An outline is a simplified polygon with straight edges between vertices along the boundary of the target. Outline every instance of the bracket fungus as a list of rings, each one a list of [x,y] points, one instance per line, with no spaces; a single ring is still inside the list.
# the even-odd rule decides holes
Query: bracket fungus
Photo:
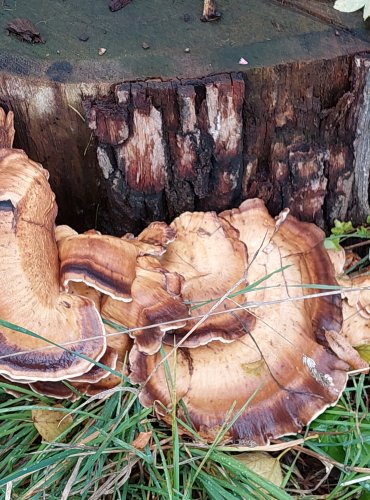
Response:
[[[166,246],[174,237],[173,231],[164,223],[153,223],[136,239],[130,234],[122,238],[104,235],[96,231],[89,231],[80,235],[65,226],[60,227],[58,235],[58,246],[61,265],[61,283],[67,289],[70,282],[82,282],[117,300],[131,303],[131,287],[136,275],[136,261],[139,256],[146,255],[161,255],[165,250]]]
[[[171,226],[176,232],[176,239],[168,246],[167,251],[160,259],[161,265],[170,272],[180,274],[183,278],[181,289],[181,296],[191,309],[190,314],[197,317],[207,314],[212,303],[220,298],[232,288],[234,293],[232,300],[226,300],[218,307],[218,311],[222,310],[226,313],[208,317],[188,336],[189,330],[197,323],[198,319],[187,321],[186,327],[166,334],[164,342],[173,345],[182,340],[182,347],[195,347],[206,344],[210,341],[217,340],[224,342],[231,342],[238,338],[245,336],[245,331],[253,327],[255,320],[254,316],[247,310],[240,309],[238,318],[226,312],[244,301],[243,294],[237,294],[248,284],[245,276],[248,260],[247,246],[239,239],[239,232],[226,221],[219,217],[213,212],[201,212],[191,213],[187,212],[181,215],[172,222]]]
[[[343,324],[342,333],[345,340],[349,345],[357,348],[370,345],[370,276],[368,273],[351,276],[345,275],[345,270],[348,266],[347,255],[346,251],[341,247],[337,249],[331,249],[327,251],[335,270],[337,281],[341,291],[343,319]],[[356,363],[358,368],[363,368],[369,365],[362,360],[362,367],[361,361]],[[353,259],[351,254],[350,261]]]
[[[59,288],[59,267],[58,254],[54,232],[54,225],[57,209],[54,195],[48,183],[48,173],[38,164],[32,161],[21,151],[9,149],[0,149],[0,247],[1,251],[0,268],[0,317],[7,322],[36,333],[39,337],[31,336],[11,328],[0,327],[0,373],[16,380],[60,380],[82,375],[92,367],[93,363],[74,354],[76,352],[98,361],[104,354],[106,343],[103,324],[94,304],[86,298],[61,292]],[[55,344],[67,343],[69,352],[48,343],[42,337]]]
[[[343,319],[343,335],[346,340],[351,346],[360,347],[370,345],[370,275],[365,273],[353,276],[348,276],[344,274],[346,262],[346,255],[344,249],[340,248],[339,250],[332,250],[328,251],[329,256],[334,265],[337,276],[337,281],[341,288]]]
[[[0,315],[10,328],[0,327],[0,376],[19,384],[29,384],[34,391],[57,398],[76,399],[80,394],[93,395],[114,389],[127,373],[125,361],[129,352],[131,382],[141,384],[140,400],[145,407],[154,404],[159,417],[169,422],[175,387],[177,401],[182,400],[187,408],[177,405],[178,417],[190,420],[202,438],[210,441],[229,423],[223,438],[246,443],[251,446],[268,443],[271,439],[298,431],[329,406],[335,404],[345,386],[349,367],[364,366],[353,347],[359,339],[352,334],[352,322],[342,335],[342,302],[339,296],[318,293],[320,285],[337,285],[335,270],[323,245],[323,232],[312,224],[300,222],[285,211],[277,220],[272,218],[261,200],[247,200],[240,207],[217,215],[213,212],[184,213],[168,225],[162,222],[151,223],[137,238],[129,233],[120,238],[103,235],[93,230],[80,235],[66,225],[55,229],[56,205],[46,171],[22,152],[11,149],[14,133],[11,116],[0,112]],[[358,317],[367,324],[370,317],[368,288],[356,295],[344,294],[343,307],[359,311]],[[109,320],[130,330],[116,336]],[[59,343],[67,344],[69,351],[56,347]],[[94,360],[106,365],[108,370],[93,364]],[[24,329],[35,332],[36,336],[26,335]],[[358,281],[351,281],[349,287],[357,287]],[[101,317],[109,321],[105,329]],[[12,329],[10,323],[21,327]]]
[[[185,326],[184,318],[188,317],[188,308],[183,302],[180,296],[182,279],[177,273],[171,273],[165,269],[161,265],[154,257],[138,257],[136,271],[136,276],[133,282],[131,291],[133,300],[129,303],[120,302],[108,297],[104,300],[101,313],[103,318],[125,326],[127,329],[135,329],[131,334],[135,341],[138,348],[147,354],[153,354],[160,349],[163,337],[168,329],[172,330]],[[176,319],[180,320],[175,324]],[[166,322],[171,322],[169,326]]]
[[[236,418],[223,438],[244,442],[251,446],[268,443],[270,439],[297,432],[329,406],[335,404],[346,384],[348,364],[331,350],[326,339],[326,331],[332,331],[339,335],[342,324],[340,297],[316,295],[314,284],[336,285],[334,270],[323,246],[324,233],[313,224],[303,223],[290,216],[274,221],[261,200],[247,200],[238,209],[224,212],[219,216],[220,227],[230,226],[248,250],[248,261],[245,265],[249,287],[243,298],[244,304],[227,298],[226,303],[232,303],[234,311],[229,314],[243,326],[244,335],[226,344],[214,339],[206,344],[193,347],[177,344],[175,358],[172,347],[164,345],[162,352],[150,356],[140,352],[135,344],[130,353],[131,382],[143,384],[140,399],[144,406],[155,404],[158,415],[168,421],[172,398],[172,389],[168,387],[165,366],[166,362],[176,391],[177,401],[181,400],[185,403],[187,414],[178,406],[178,415],[185,420],[188,416],[202,438],[213,440],[228,418]],[[188,258],[167,257],[171,250],[170,246],[160,263],[184,275],[195,263]],[[218,272],[221,278],[227,272],[230,260],[218,259]],[[245,310],[256,320],[252,323],[245,325]],[[206,267],[203,276],[209,276]],[[165,363],[162,357],[165,352]]]

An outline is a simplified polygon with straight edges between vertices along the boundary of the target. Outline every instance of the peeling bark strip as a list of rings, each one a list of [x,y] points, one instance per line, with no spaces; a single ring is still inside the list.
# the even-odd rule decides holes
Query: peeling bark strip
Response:
[[[367,55],[264,68],[252,69],[243,74],[219,75],[198,80],[117,84],[110,94],[102,99],[85,101],[85,109],[90,127],[98,139],[98,160],[105,184],[112,225],[105,221],[106,229],[117,232],[137,231],[152,220],[169,220],[187,210],[222,210],[236,205],[246,198],[261,197],[275,215],[285,207],[290,207],[292,214],[303,220],[313,221],[323,227],[328,226],[337,218],[362,222],[369,212],[368,192],[370,159],[370,144],[367,132],[370,125],[370,102],[368,98],[370,81],[370,59]]]

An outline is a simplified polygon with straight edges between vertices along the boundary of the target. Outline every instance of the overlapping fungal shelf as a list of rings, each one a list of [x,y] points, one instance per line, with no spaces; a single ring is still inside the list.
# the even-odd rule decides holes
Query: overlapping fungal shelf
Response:
[[[0,375],[16,385],[29,384],[35,392],[62,399],[75,399],[81,395],[94,395],[123,383],[122,373],[141,386],[140,401],[145,406],[154,406],[157,416],[167,422],[173,401],[173,388],[186,407],[186,416],[180,404],[177,410],[180,419],[188,419],[205,440],[212,440],[227,420],[239,415],[225,434],[225,439],[242,442],[252,446],[268,443],[270,439],[297,432],[339,398],[346,384],[348,369],[367,367],[352,346],[370,343],[369,278],[341,279],[344,295],[322,295],[314,285],[337,285],[336,275],[340,272],[340,257],[334,255],[335,269],[323,245],[324,233],[314,225],[299,221],[285,212],[276,219],[272,218],[261,200],[247,200],[238,208],[217,214],[213,212],[184,213],[169,225],[162,222],[151,223],[137,238],[128,233],[121,238],[103,235],[93,230],[80,235],[67,226],[54,227],[57,208],[46,171],[23,152],[11,148],[14,134],[11,117],[1,113],[0,118],[0,261],[0,316],[6,326],[0,326]],[[130,331],[117,334],[112,323]],[[37,335],[25,334],[26,329]],[[352,293],[353,287],[362,291]]]

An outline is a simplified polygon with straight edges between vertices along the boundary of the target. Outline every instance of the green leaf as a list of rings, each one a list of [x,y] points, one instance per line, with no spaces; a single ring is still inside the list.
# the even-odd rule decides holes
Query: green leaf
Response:
[[[362,226],[357,229],[357,233],[360,237],[365,238],[369,238],[370,240],[370,228],[364,227],[366,226]]]
[[[338,237],[336,238],[326,238],[324,241],[324,245],[326,249],[334,250],[338,250],[339,251],[341,247],[340,246],[340,238]]]
[[[340,235],[349,234],[353,232],[355,230],[353,226],[351,221],[344,221],[342,222],[338,220],[334,220],[334,226],[331,230],[331,233],[335,235]]]

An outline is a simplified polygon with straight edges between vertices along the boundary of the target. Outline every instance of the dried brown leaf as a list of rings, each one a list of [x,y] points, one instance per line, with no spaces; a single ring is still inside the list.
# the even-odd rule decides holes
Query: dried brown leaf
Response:
[[[152,436],[152,432],[150,431],[148,432],[140,432],[139,434],[131,444],[131,445],[137,449],[141,450],[145,448],[145,447],[149,442]]]

